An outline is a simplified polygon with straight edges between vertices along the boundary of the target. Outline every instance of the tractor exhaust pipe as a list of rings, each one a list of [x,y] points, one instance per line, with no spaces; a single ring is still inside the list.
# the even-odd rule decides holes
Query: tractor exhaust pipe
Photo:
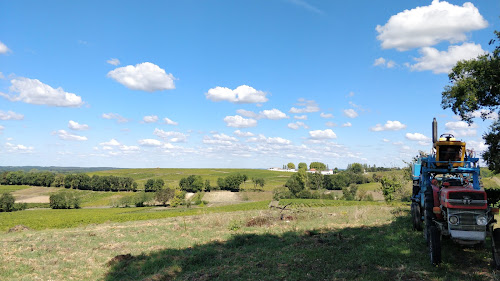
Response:
[[[434,148],[436,145],[437,140],[438,142],[438,131],[436,118],[434,118],[432,124],[432,139]]]

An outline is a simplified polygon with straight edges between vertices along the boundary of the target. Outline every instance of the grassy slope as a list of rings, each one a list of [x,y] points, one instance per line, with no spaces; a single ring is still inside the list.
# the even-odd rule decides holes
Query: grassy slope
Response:
[[[67,229],[32,231],[5,234],[1,236],[0,280],[32,280],[36,279],[67,280],[74,279],[87,280],[282,280],[492,280],[498,276],[490,267],[489,249],[473,249],[460,247],[448,240],[443,240],[443,264],[433,268],[429,263],[428,252],[421,233],[412,231],[407,206],[393,207],[380,204],[312,208],[303,207],[285,211],[267,210],[204,214],[190,217],[120,223],[112,223]],[[109,263],[116,255],[124,255],[121,262]],[[285,219],[280,221],[281,213]]]
[[[208,208],[187,208],[165,209],[157,209],[149,207],[137,208],[112,208],[82,209],[58,210],[46,209],[32,210],[4,213],[0,213],[0,231],[5,231],[17,225],[23,225],[36,230],[56,228],[68,228],[93,224],[100,224],[108,222],[120,222],[144,220],[191,215],[216,212],[228,212],[244,210],[263,209],[267,208],[269,201],[264,201],[260,202],[256,202]]]
[[[160,178],[164,180],[167,186],[174,187],[178,187],[179,180],[190,175],[200,175],[204,180],[208,179],[214,187],[218,177],[225,177],[230,174],[236,173],[245,174],[248,176],[248,181],[241,186],[243,188],[254,188],[251,178],[264,178],[266,183],[264,187],[265,190],[270,190],[283,185],[291,174],[287,172],[282,172],[254,169],[181,169],[153,168],[151,169],[127,169],[103,171],[92,173],[87,173],[91,176],[95,174],[98,175],[113,175],[118,176],[131,177],[139,184],[139,188],[142,188],[148,179],[155,178],[153,179]]]
[[[24,185],[0,185],[0,194],[2,193],[6,193],[13,192],[21,190],[30,188],[30,186]]]

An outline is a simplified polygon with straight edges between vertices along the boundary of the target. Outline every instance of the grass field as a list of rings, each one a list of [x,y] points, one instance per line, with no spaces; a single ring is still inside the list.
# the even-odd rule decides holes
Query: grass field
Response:
[[[192,169],[152,168],[150,169],[126,169],[103,171],[88,173],[91,176],[95,174],[98,175],[113,175],[133,178],[138,184],[141,189],[148,179],[154,178],[155,179],[160,178],[164,180],[166,185],[172,187],[178,187],[179,180],[190,175],[200,175],[204,180],[209,179],[212,185],[216,187],[217,178],[221,177],[225,177],[230,174],[238,173],[247,175],[248,179],[240,188],[247,189],[255,188],[251,179],[254,178],[265,178],[265,183],[264,190],[270,190],[282,186],[290,176],[292,173],[254,169]]]
[[[26,185],[0,185],[0,194],[2,193],[6,193],[13,192],[21,190],[30,188],[30,186]]]
[[[5,231],[17,225],[23,225],[32,229],[36,230],[56,228],[69,228],[94,224],[100,224],[108,222],[120,222],[144,220],[193,215],[216,212],[228,212],[259,209],[264,209],[268,207],[269,201],[262,201],[207,208],[169,208],[153,207],[131,208],[97,208],[77,209],[63,210],[43,209],[22,211],[5,213],[0,213],[0,231]]]
[[[430,265],[426,246],[421,232],[412,231],[408,212],[410,207],[404,205],[390,206],[378,203],[367,203],[361,206],[350,202],[336,201],[337,206],[305,207],[312,202],[298,200],[284,211],[274,209],[244,210],[220,213],[202,213],[194,216],[174,217],[151,220],[96,224],[64,229],[32,230],[0,234],[0,280],[241,280],[495,280],[500,276],[488,266],[491,261],[489,249],[479,248],[464,248],[443,239],[443,264],[436,268]]]

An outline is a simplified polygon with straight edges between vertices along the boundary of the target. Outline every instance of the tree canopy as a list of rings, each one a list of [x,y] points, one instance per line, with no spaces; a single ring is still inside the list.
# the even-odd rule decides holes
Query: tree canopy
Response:
[[[442,100],[441,104],[444,109],[451,108],[454,113],[458,115],[464,120],[470,123],[475,116],[475,112],[480,112],[482,118],[484,119],[493,112],[498,112],[500,108],[500,32],[494,31],[498,39],[491,39],[490,44],[497,42],[498,44],[492,53],[481,55],[475,59],[459,61],[448,76],[452,85],[445,86],[445,90],[442,94]]]
[[[497,45],[492,53],[481,55],[475,59],[459,61],[449,74],[449,78],[452,85],[446,86],[442,94],[442,100],[441,104],[444,109],[449,108],[464,120],[471,124],[474,117],[481,117],[483,120],[494,114],[500,113],[500,32],[495,30],[496,39],[490,40],[490,45],[497,42]],[[500,140],[500,120],[499,119],[490,127],[490,131],[482,136],[489,148],[482,154],[483,158],[487,163],[490,170],[500,173]]]

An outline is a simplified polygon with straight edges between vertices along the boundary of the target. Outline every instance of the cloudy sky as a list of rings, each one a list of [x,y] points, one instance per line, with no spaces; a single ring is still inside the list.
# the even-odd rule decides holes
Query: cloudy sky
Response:
[[[380,166],[400,166],[421,150],[430,151],[431,119],[438,118],[440,133],[451,132],[479,152],[485,148],[481,136],[492,121],[478,119],[471,128],[440,106],[442,89],[448,84],[448,73],[457,60],[473,58],[494,48],[487,44],[499,26],[500,1],[330,1],[308,0],[200,1],[16,1],[0,2],[0,131],[0,165],[151,167],[201,167],[256,168],[280,167],[287,163],[321,161],[332,167],[344,168],[350,163],[357,162]]]

